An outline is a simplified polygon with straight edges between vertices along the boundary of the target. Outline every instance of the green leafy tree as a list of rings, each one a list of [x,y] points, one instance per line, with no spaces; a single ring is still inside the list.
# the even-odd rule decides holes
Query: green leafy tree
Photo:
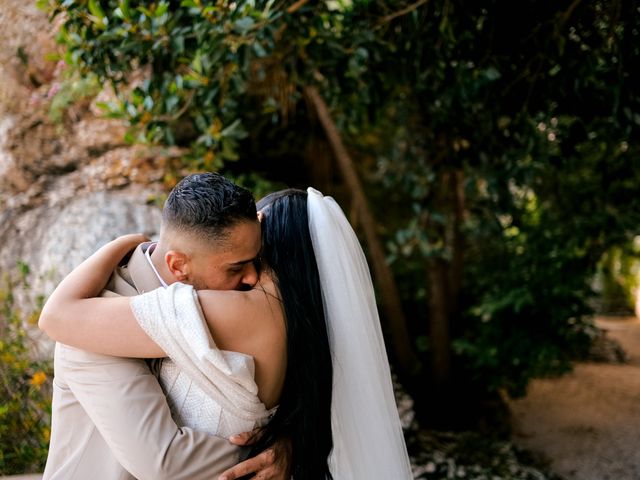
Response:
[[[394,19],[386,34],[396,53],[390,70],[396,79],[389,91],[378,138],[390,131],[385,156],[376,144],[380,180],[388,186],[383,196],[397,199],[395,214],[401,220],[390,229],[390,251],[411,284],[424,277],[428,283],[421,291],[428,305],[427,313],[416,309],[430,324],[430,335],[424,344],[432,360],[433,396],[453,405],[450,398],[464,399],[459,388],[506,389],[513,395],[523,394],[530,378],[567,370],[573,357],[587,347],[591,330],[588,318],[591,280],[599,258],[611,245],[628,243],[638,232],[638,150],[631,146],[638,129],[638,95],[633,76],[638,62],[638,27],[635,2],[579,2],[556,4],[493,2],[436,2]],[[383,64],[370,66],[373,71],[383,71]],[[454,416],[466,409],[452,409]]]
[[[93,1],[87,2],[47,2],[53,14],[65,14],[60,38],[67,46],[67,62],[115,87],[120,100],[104,110],[131,123],[129,139],[189,146],[191,168],[223,168],[234,173],[252,170],[293,183],[333,181],[332,158],[349,192],[335,191],[353,204],[366,239],[393,343],[392,351],[408,384],[429,385],[429,398],[441,401],[442,410],[473,398],[468,392],[487,393],[506,389],[515,396],[523,393],[532,377],[568,370],[571,360],[589,345],[591,280],[601,255],[612,247],[629,243],[640,226],[638,147],[633,141],[640,126],[637,80],[640,22],[636,2],[617,0],[555,2],[485,0],[387,1],[162,1]],[[383,255],[393,267],[398,284],[389,281]],[[394,300],[398,290],[403,305]],[[417,348],[421,363],[411,353]]]

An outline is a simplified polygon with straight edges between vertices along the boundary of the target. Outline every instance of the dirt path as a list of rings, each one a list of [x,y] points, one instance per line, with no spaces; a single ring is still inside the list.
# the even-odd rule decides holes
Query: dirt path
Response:
[[[559,379],[537,380],[533,382],[526,397],[512,402],[514,441],[520,446],[543,455],[550,460],[552,470],[567,480],[640,480],[640,321],[634,317],[617,318],[604,317],[597,320],[597,324],[608,331],[609,336],[620,342],[630,361],[623,365],[592,363],[578,363],[573,373]]]

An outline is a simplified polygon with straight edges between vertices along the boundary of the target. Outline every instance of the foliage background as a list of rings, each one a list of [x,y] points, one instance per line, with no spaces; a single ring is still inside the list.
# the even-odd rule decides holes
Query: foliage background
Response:
[[[292,185],[315,183],[347,203],[352,199],[332,158],[332,148],[309,100],[309,87],[320,92],[355,164],[370,203],[402,296],[407,326],[416,342],[403,347],[419,352],[422,368],[403,372],[409,384],[432,384],[442,398],[462,398],[461,391],[524,393],[529,378],[566,371],[572,358],[586,350],[593,332],[589,320],[593,275],[602,256],[613,248],[627,247],[638,232],[638,145],[631,140],[640,126],[636,71],[639,47],[636,1],[510,2],[496,0],[409,2],[337,1],[315,2],[242,1],[232,2],[171,1],[145,2],[115,1],[46,2],[53,15],[64,15],[60,38],[74,73],[112,84],[118,100],[101,106],[108,115],[125,119],[130,125],[127,140],[181,145],[189,149],[184,159],[190,169],[220,169],[261,192],[273,187],[271,181]]]
[[[26,325],[36,323],[40,310],[29,313],[19,311],[16,307],[13,293],[19,289],[29,288],[26,278],[28,266],[19,264],[23,277],[16,279],[4,274],[0,288],[0,474],[6,474],[42,471],[46,458],[49,443],[53,366],[51,362],[46,360],[35,360],[35,344],[27,334]]]
[[[303,187],[312,184],[339,200],[361,234],[372,260],[375,252],[363,210],[373,214],[375,235],[393,274],[393,286],[379,281],[378,292],[383,305],[397,293],[401,310],[384,310],[384,326],[394,367],[416,401],[416,411],[424,424],[450,428],[474,425],[501,392],[521,396],[532,378],[566,372],[574,359],[585,354],[596,332],[590,321],[595,307],[613,308],[606,298],[624,298],[615,308],[631,309],[630,292],[637,288],[634,240],[640,229],[638,130],[640,126],[638,83],[640,19],[638,2],[630,0],[565,0],[556,2],[489,0],[296,1],[262,0],[212,1],[38,0],[61,26],[59,38],[68,75],[52,105],[52,118],[63,118],[65,106],[102,84],[114,89],[113,100],[99,104],[105,114],[128,123],[127,142],[178,146],[185,152],[180,166],[168,166],[163,177],[169,189],[185,170],[220,170],[260,195],[286,185]],[[341,166],[336,145],[321,118],[314,91],[327,108],[367,199],[364,206]]]

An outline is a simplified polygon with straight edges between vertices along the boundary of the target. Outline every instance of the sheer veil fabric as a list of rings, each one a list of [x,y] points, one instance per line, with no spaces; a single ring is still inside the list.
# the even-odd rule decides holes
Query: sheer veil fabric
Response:
[[[331,473],[336,480],[412,479],[412,472],[395,399],[389,365],[379,320],[373,287],[367,262],[356,235],[340,207],[332,197],[324,196],[314,188],[308,188],[307,206],[310,232],[319,272],[334,369],[332,408],[332,424],[334,448],[330,458]]]

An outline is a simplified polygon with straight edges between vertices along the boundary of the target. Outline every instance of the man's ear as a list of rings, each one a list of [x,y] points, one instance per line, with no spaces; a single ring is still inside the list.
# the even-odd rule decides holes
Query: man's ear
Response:
[[[174,250],[169,250],[165,255],[165,261],[168,268],[171,273],[177,281],[182,282],[187,281],[191,275],[189,258],[185,253]]]

